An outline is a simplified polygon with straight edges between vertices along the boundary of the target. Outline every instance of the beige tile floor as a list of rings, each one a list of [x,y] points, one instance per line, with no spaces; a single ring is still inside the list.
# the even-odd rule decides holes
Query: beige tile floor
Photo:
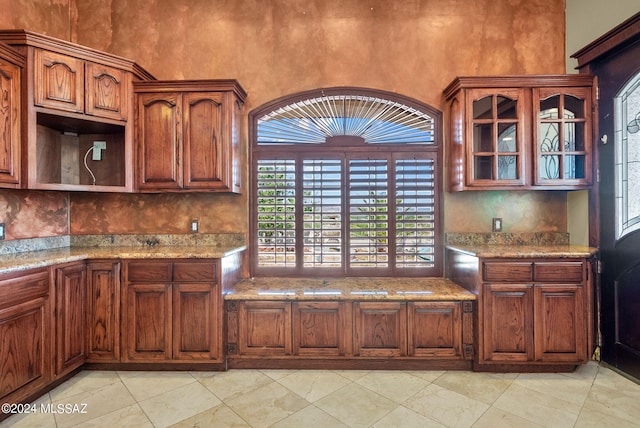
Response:
[[[233,370],[225,372],[139,372],[83,371],[35,402],[38,413],[15,415],[0,423],[0,427],[165,427],[303,427],[403,427],[494,427],[640,427],[640,386],[609,369],[592,362],[569,374],[490,374],[461,371],[427,371]],[[47,406],[57,409],[59,404],[66,405],[73,412],[43,413]]]

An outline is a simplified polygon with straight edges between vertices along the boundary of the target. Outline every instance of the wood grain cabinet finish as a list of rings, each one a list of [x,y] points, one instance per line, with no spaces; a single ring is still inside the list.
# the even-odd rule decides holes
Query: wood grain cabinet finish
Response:
[[[455,301],[412,302],[398,301],[246,301],[226,301],[228,355],[231,359],[241,361],[238,366],[251,367],[250,360],[287,357],[289,361],[309,359],[323,367],[330,367],[332,362],[348,361],[356,368],[358,359],[385,361],[392,364],[395,357],[406,361],[412,359],[421,360],[460,361],[472,358],[473,335],[472,320],[472,302],[468,302],[468,308],[463,310],[463,302]]]
[[[125,315],[124,327],[126,354],[126,361],[139,362],[192,361],[223,362],[222,343],[221,294],[218,277],[219,268],[216,261],[188,262],[153,260],[151,261],[128,261],[126,271],[127,280],[123,297],[123,304]]]
[[[241,192],[239,156],[240,121],[246,94],[236,81],[170,81],[138,82],[134,84],[137,109],[136,130],[137,150],[137,186],[140,191],[196,191]]]
[[[47,190],[72,190],[108,192],[133,192],[133,121],[130,116],[133,109],[132,81],[137,80],[152,80],[152,76],[130,60],[41,34],[22,30],[0,30],[0,41],[9,45],[26,58],[21,89],[21,105],[23,129],[21,188]],[[91,171],[85,169],[84,160],[96,141],[106,142],[106,149],[100,152],[100,160],[93,161],[93,156],[88,156],[87,163]]]
[[[463,357],[463,325],[462,306],[460,302],[408,302],[407,306],[408,328],[408,355],[433,358],[454,359]]]
[[[448,104],[449,130],[450,137],[448,146],[449,174],[448,186],[451,191],[513,189],[569,189],[589,188],[593,182],[593,162],[592,158],[594,77],[586,75],[530,75],[526,76],[458,77],[444,91]]]
[[[349,313],[350,305],[343,302],[293,302],[292,306],[293,354],[298,355],[323,356],[343,356],[349,353],[349,346],[352,340],[351,324],[349,320]]]
[[[51,291],[50,270],[43,268],[20,272],[0,275],[0,336],[2,340],[0,348],[0,402],[18,403],[46,387],[51,380],[53,355],[52,346],[52,314],[50,296]]]
[[[354,338],[355,342],[354,351],[355,355],[375,357],[406,356],[407,352],[407,315],[405,302],[354,302]]]
[[[275,301],[245,301],[238,304],[238,334],[237,343],[239,355],[262,356],[280,356],[292,354],[291,315],[291,303]]]
[[[483,282],[481,295],[479,360],[484,363],[585,363],[590,345],[587,308],[588,292],[590,285],[588,274],[589,263],[584,260],[563,260],[501,261],[496,259],[483,261]],[[513,272],[512,278],[508,272]]]
[[[86,313],[87,297],[86,267],[84,262],[76,262],[71,264],[57,267],[55,271],[55,338],[56,342],[55,351],[55,377],[63,376],[81,366],[85,361],[87,353],[86,338]]]
[[[0,128],[0,188],[19,188],[21,184],[21,138],[22,132],[21,115],[21,85],[22,73],[25,65],[24,58],[12,49],[0,42],[0,124],[3,124]]]
[[[80,58],[36,48],[34,52],[35,94],[34,102],[36,106],[107,118],[122,121],[126,121],[128,117],[128,105],[131,94],[131,78],[129,73],[113,67],[80,59]]]
[[[120,344],[120,325],[121,301],[120,297],[121,289],[121,262],[114,260],[95,260],[87,263],[87,301],[86,305],[87,311],[87,362],[117,362],[121,361]]]

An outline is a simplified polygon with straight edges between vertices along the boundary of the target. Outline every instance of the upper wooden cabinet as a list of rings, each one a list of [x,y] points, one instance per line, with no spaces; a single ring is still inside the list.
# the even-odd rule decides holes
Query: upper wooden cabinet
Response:
[[[79,190],[105,192],[133,192],[133,122],[130,117],[133,106],[132,81],[153,79],[153,77],[130,60],[65,41],[23,30],[1,30],[0,41],[9,45],[27,59],[21,87],[22,123],[22,137],[21,185],[15,187],[52,190]]]
[[[199,81],[168,81],[134,82],[136,100],[137,189],[146,192],[171,191],[208,191],[240,193],[242,189],[240,178],[240,153],[239,149],[241,118],[246,93],[235,80],[205,80]]]
[[[592,142],[592,129],[594,77],[585,75],[532,75],[528,76],[458,77],[443,91],[448,102],[449,126],[447,153],[449,173],[449,191],[473,190],[522,189],[576,189],[589,187],[593,181]]]
[[[21,159],[20,155],[21,135],[21,76],[25,63],[24,58],[8,46],[0,43],[0,188],[20,188]]]
[[[38,106],[118,120],[126,122],[128,115],[128,105],[131,94],[131,74],[120,69],[62,54],[42,49],[34,49],[35,96],[34,103]]]

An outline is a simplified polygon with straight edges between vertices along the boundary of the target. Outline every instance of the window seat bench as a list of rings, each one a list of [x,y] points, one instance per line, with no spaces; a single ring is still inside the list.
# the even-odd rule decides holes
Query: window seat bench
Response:
[[[473,356],[473,320],[476,296],[448,279],[440,278],[382,278],[378,277],[356,278],[265,278],[244,279],[224,291],[226,325],[227,361],[228,368],[265,368],[288,369],[312,368],[333,369],[471,369]]]

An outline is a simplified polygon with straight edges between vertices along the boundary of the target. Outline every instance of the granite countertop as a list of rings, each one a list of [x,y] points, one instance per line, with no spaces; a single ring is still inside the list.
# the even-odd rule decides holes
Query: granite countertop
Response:
[[[156,258],[222,258],[247,248],[236,244],[226,245],[179,245],[175,246],[167,245],[160,245],[143,247],[139,246],[78,247],[71,247],[46,250],[22,252],[11,254],[0,255],[0,273],[6,273],[14,271],[46,266],[87,259],[133,259]]]
[[[587,258],[596,254],[599,249],[592,247],[571,245],[567,244],[533,245],[514,245],[492,244],[448,244],[446,248],[473,256],[483,258]]]
[[[378,300],[404,301],[465,300],[475,300],[476,296],[448,279],[444,278],[398,278],[378,277],[356,278],[307,278],[270,277],[266,278],[251,278],[242,280],[225,293],[224,300]]]

